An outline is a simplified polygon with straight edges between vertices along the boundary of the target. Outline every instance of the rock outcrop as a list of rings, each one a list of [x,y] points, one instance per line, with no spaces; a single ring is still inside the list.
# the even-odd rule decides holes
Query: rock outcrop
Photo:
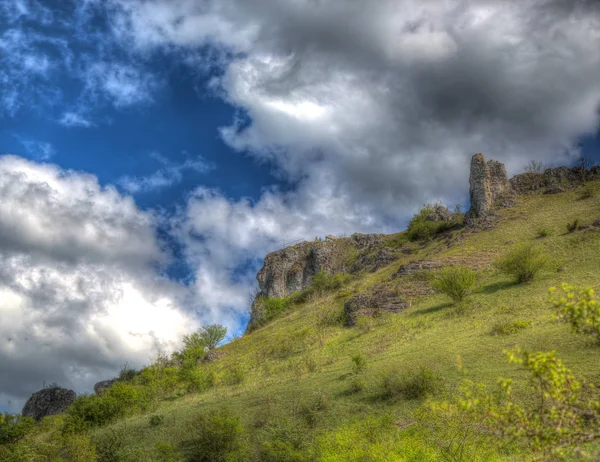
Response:
[[[346,319],[346,325],[351,326],[355,325],[358,318],[362,316],[374,316],[381,312],[389,312],[396,313],[408,308],[409,304],[395,290],[382,285],[372,287],[370,291],[356,295],[346,302],[344,306],[344,311]]]
[[[281,298],[303,290],[310,286],[312,279],[318,272],[323,271],[332,274],[343,272],[353,273],[367,269],[376,270],[392,262],[396,257],[392,252],[378,248],[383,241],[383,235],[355,233],[349,238],[336,238],[332,236],[328,236],[325,241],[319,240],[312,242],[305,242],[268,254],[265,258],[263,266],[257,275],[259,290],[250,309],[250,319],[247,330],[250,331],[261,323],[262,311],[260,307],[262,298]]]
[[[542,173],[524,173],[515,175],[510,181],[513,188],[518,194],[525,194],[540,190],[544,190],[545,193],[552,194],[564,191],[564,188],[573,187],[587,181],[600,179],[600,167],[595,166],[588,170],[578,167],[562,167],[547,169]]]
[[[496,210],[514,205],[515,194],[514,190],[508,179],[504,164],[494,160],[486,162],[483,154],[479,153],[474,155],[471,162],[470,173],[470,195],[471,207],[467,215],[471,219],[483,218],[491,214]]]
[[[64,412],[73,403],[76,397],[76,393],[71,390],[59,387],[52,387],[43,389],[35,393],[29,398],[24,407],[21,414],[26,417],[31,417],[37,420],[47,416],[55,415]]]
[[[94,386],[94,391],[96,395],[101,395],[106,389],[110,388],[113,384],[117,382],[118,380],[117,378],[113,378],[113,379],[101,381],[96,383]]]

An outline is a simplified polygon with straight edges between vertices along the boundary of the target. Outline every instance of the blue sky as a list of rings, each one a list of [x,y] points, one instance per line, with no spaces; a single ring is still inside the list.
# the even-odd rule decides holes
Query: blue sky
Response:
[[[600,85],[600,13],[595,3],[542,0],[510,6],[499,0],[478,3],[399,0],[336,2],[269,0],[0,0],[0,267],[0,371],[0,409],[19,410],[25,398],[45,382],[58,382],[79,392],[90,391],[94,382],[113,376],[124,362],[140,367],[154,351],[178,349],[181,337],[206,322],[225,323],[233,334],[244,331],[249,296],[264,255],[287,241],[331,234],[398,231],[425,201],[440,200],[451,206],[468,201],[468,162],[475,151],[506,163],[510,174],[519,173],[532,158],[551,166],[572,164],[580,154],[600,161],[599,119]]]

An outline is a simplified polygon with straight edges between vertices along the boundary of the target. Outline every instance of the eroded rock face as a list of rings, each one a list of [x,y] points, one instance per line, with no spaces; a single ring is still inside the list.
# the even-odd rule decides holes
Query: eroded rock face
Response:
[[[468,213],[468,217],[472,219],[485,217],[490,214],[495,210],[513,205],[515,193],[511,184],[508,179],[504,164],[493,160],[486,162],[483,154],[479,153],[474,155],[471,162],[470,175],[470,193],[471,207]]]
[[[346,323],[349,327],[355,325],[358,318],[362,316],[373,316],[382,311],[396,313],[408,308],[409,304],[395,290],[382,285],[373,287],[370,291],[356,295],[346,302],[344,306],[344,310],[346,317]]]
[[[600,167],[595,166],[590,169],[586,170],[581,167],[562,167],[547,169],[542,173],[524,173],[516,175],[510,180],[513,189],[519,194],[526,194],[543,189],[545,193],[552,194],[563,192],[565,187],[574,187],[586,181],[596,180],[600,179]]]
[[[113,378],[113,379],[101,381],[96,383],[94,386],[94,391],[96,395],[100,395],[104,392],[103,391],[109,388],[115,383],[119,380],[117,378]]]
[[[72,404],[76,397],[75,392],[68,389],[57,387],[43,389],[33,394],[26,403],[22,411],[22,415],[26,417],[30,417],[39,420],[44,417],[58,414],[64,412]]]

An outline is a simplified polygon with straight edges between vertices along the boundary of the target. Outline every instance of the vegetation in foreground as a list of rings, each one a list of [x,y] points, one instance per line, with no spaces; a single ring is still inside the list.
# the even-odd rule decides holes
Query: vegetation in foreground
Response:
[[[253,332],[213,351],[222,354],[217,360],[203,361],[206,350],[219,344],[200,334],[186,337],[184,349],[171,357],[158,354],[152,364],[140,371],[129,372],[100,396],[80,396],[66,414],[47,418],[38,423],[16,416],[0,416],[0,461],[437,461],[600,460],[600,369],[600,307],[593,290],[599,288],[600,235],[592,225],[600,213],[600,209],[592,198],[600,185],[593,183],[560,194],[523,196],[517,206],[503,211],[496,229],[478,233],[456,226],[430,233],[410,243],[405,233],[388,238],[392,249],[410,245],[410,252],[375,273],[339,277],[318,276],[313,288],[282,301],[273,301],[268,321]],[[383,312],[350,328],[344,326],[344,303],[352,296],[380,284],[390,285],[411,303],[405,311],[395,314]],[[447,262],[447,269],[417,273],[401,281],[391,278],[401,264],[429,258]],[[222,336],[217,325],[211,332]]]

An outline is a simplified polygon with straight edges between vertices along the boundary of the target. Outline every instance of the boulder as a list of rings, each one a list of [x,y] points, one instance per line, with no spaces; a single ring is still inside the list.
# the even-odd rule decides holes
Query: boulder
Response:
[[[72,390],[59,387],[46,388],[32,394],[26,403],[21,414],[25,417],[30,417],[39,420],[44,417],[58,414],[64,412],[74,401],[76,397],[76,393]]]
[[[399,296],[398,292],[383,285],[373,287],[370,291],[353,296],[345,303],[344,308],[346,319],[346,325],[351,326],[355,325],[357,320],[361,316],[373,316],[382,311],[396,313],[408,308],[409,303]]]
[[[101,381],[96,383],[94,386],[94,390],[95,394],[100,396],[103,392],[106,388],[107,389],[119,380],[117,378],[113,378],[113,379]]]

